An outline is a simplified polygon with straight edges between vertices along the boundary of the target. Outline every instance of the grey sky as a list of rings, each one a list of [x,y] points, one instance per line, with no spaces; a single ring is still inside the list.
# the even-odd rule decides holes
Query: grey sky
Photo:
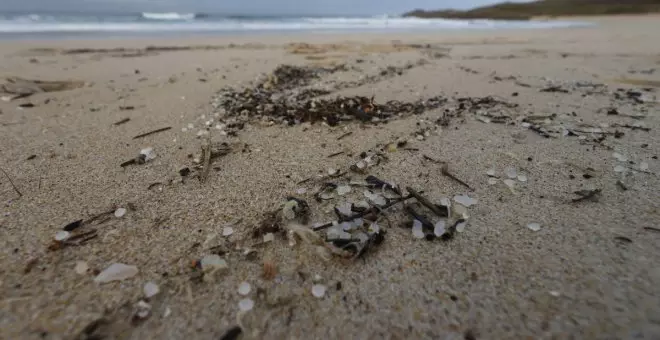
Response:
[[[275,14],[339,14],[343,15],[352,14],[397,14],[417,8],[428,9],[453,8],[470,8],[501,1],[485,0],[341,0],[0,0],[0,11],[81,11],[90,12],[109,11],[116,12],[137,11],[141,12],[150,11],[205,12],[239,14]],[[520,3],[525,0],[513,0]]]

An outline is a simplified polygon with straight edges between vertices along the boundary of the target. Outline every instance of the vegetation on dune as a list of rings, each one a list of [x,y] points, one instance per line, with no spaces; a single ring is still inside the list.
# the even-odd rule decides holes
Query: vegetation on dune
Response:
[[[527,3],[514,3],[508,2],[461,11],[457,10],[439,10],[427,11],[419,9],[403,14],[407,17],[432,18],[471,19],[529,20],[534,17],[539,17],[603,15],[639,14],[660,12],[660,0],[629,0],[625,1],[611,0],[541,0]]]

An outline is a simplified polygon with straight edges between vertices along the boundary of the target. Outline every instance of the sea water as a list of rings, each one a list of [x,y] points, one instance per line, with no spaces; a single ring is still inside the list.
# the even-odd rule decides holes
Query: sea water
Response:
[[[221,34],[287,32],[358,32],[433,31],[490,29],[528,29],[588,26],[587,23],[568,21],[515,21],[427,19],[396,17],[383,15],[370,17],[348,17],[318,16],[314,17],[276,16],[233,16],[204,13],[149,12],[137,13],[36,13],[18,12],[6,13],[0,12],[0,37],[5,39],[33,37],[48,38],[91,36],[175,35],[180,34]]]

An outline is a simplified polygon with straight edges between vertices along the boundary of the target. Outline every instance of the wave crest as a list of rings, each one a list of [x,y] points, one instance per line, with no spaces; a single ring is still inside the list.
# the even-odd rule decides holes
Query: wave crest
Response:
[[[188,21],[193,20],[197,17],[195,13],[188,13],[166,12],[143,12],[141,14],[142,18],[150,20],[171,21]]]

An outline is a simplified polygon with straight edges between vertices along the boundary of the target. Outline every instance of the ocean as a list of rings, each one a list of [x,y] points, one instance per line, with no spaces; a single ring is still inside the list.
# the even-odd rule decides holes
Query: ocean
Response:
[[[101,13],[97,14],[53,13],[0,13],[0,38],[6,39],[19,38],[59,38],[93,36],[105,36],[109,37],[142,35],[225,34],[282,32],[355,32],[380,31],[384,32],[403,31],[435,31],[489,29],[529,29],[571,27],[589,25],[585,23],[568,21],[504,21],[482,20],[457,20],[406,18],[382,15],[370,17],[279,17],[257,16],[231,16],[201,13],[133,13],[115,14]]]

